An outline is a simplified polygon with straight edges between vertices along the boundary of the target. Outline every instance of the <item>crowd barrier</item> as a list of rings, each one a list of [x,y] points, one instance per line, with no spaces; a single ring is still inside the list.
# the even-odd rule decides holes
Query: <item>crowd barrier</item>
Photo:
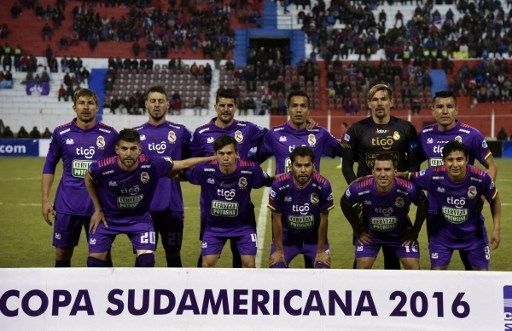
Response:
[[[167,269],[117,268],[95,269],[80,268],[64,269],[40,268],[0,269],[0,325],[3,330],[264,330],[512,330],[512,272],[355,270],[255,269]]]

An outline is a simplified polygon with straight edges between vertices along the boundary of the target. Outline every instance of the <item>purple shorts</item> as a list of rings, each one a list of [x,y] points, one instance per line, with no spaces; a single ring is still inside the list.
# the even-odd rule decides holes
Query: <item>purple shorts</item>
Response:
[[[252,233],[245,234],[241,236],[233,236],[227,237],[219,236],[206,230],[203,235],[202,244],[202,256],[215,255],[219,255],[222,251],[225,244],[228,239],[230,239],[235,242],[241,256],[242,255],[250,255],[255,256],[257,252],[257,237],[256,232]]]
[[[412,258],[419,259],[420,256],[419,249],[417,242],[408,246],[404,246],[400,243],[393,244],[391,243],[386,243],[385,246],[395,251],[396,256],[399,258]],[[355,244],[355,258],[372,257],[376,257],[384,244]]]
[[[127,234],[132,244],[134,250],[155,250],[155,232],[152,222],[133,222],[133,219],[127,218],[127,224],[122,224],[123,219],[116,219],[115,222],[109,222],[109,217],[107,217],[108,227],[107,229],[101,222],[98,226],[94,234],[89,233],[89,253],[101,253],[109,251],[116,236],[120,234]]]
[[[83,216],[64,214],[60,213],[56,213],[54,225],[53,242],[53,246],[62,249],[66,249],[74,247],[78,245],[82,227],[83,227],[87,237],[88,235],[88,229],[91,217],[92,216]]]
[[[151,212],[151,217],[153,221],[155,232],[160,235],[163,247],[166,251],[168,250],[175,251],[179,252],[181,250],[183,234],[184,222],[184,215],[182,212],[166,211],[160,212]]]
[[[303,241],[299,241],[291,242],[285,240],[283,244],[284,257],[287,265],[289,265],[291,262],[297,255],[302,254],[313,264],[315,260],[317,251],[317,244],[304,243]],[[314,265],[314,268],[326,268],[326,266],[322,264]],[[271,247],[270,255],[275,251],[275,246],[272,242]],[[284,265],[278,264],[272,266],[273,268],[277,268],[284,267]],[[329,251],[329,245],[327,242],[326,247]]]
[[[461,254],[466,255],[468,263],[475,269],[482,269],[487,270],[489,269],[490,253],[489,247],[486,241],[482,239],[478,243],[473,245],[468,249],[460,249]],[[454,249],[442,244],[431,241],[429,244],[429,248],[431,267],[445,267],[449,265]]]

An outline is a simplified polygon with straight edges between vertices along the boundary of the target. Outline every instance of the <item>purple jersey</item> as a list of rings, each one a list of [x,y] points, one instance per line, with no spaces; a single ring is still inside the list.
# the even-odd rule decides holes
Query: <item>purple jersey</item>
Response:
[[[217,162],[213,161],[209,163],[199,165],[194,168],[187,171],[186,175],[192,184],[201,185],[201,218],[205,225],[205,229],[219,236],[229,237],[243,235],[248,232],[255,233],[255,226],[250,196],[251,190],[269,184],[270,178],[255,162],[243,160],[238,160],[236,169],[234,173],[227,175],[222,173]]]
[[[220,128],[214,124],[215,118],[208,123],[197,128],[194,132],[191,142],[190,148],[191,152],[191,156],[208,156],[214,154],[213,142],[219,137],[225,135],[233,137],[238,143],[238,153],[241,159],[247,159],[249,155],[255,153],[254,150],[260,146],[268,129],[260,127],[250,122],[242,121],[234,121],[228,128]]]
[[[289,172],[284,174],[277,176],[271,187],[268,207],[273,211],[282,215],[283,235],[283,241],[287,239],[297,239],[302,240],[308,243],[316,244],[318,240],[318,229],[320,222],[320,214],[329,212],[334,206],[331,185],[329,181],[316,172],[313,172],[310,182],[303,188],[298,188],[293,179],[293,174]]]
[[[320,160],[323,155],[331,157],[342,156],[342,147],[339,141],[326,130],[324,128],[317,126],[311,129],[295,129],[287,123],[270,129],[264,139],[263,145],[258,150],[258,161],[263,160],[273,155],[275,156],[276,163],[275,174],[287,173],[290,169],[290,161],[289,156],[295,147],[306,146],[312,149],[315,155],[313,162],[318,172],[320,171]]]
[[[142,152],[152,158],[165,157],[169,157],[173,160],[181,160],[187,158],[189,154],[189,146],[191,135],[185,126],[167,121],[157,126],[147,123],[134,129],[140,133]],[[183,213],[183,200],[181,186],[179,182],[166,177],[160,179],[151,206],[151,211],[175,211]]]
[[[412,174],[412,180],[429,193],[429,216],[427,220],[427,226],[429,239],[449,245],[455,249],[463,249],[469,244],[478,239],[486,238],[486,233],[482,211],[481,195],[485,197],[491,203],[497,194],[495,184],[485,171],[468,164],[466,177],[460,182],[453,182],[449,178],[445,166],[432,167]]]
[[[90,165],[93,161],[111,156],[115,154],[115,147],[117,136],[117,132],[111,127],[99,122],[93,127],[89,129],[82,129],[76,125],[76,119],[72,121],[56,128],[53,132],[46,160],[43,169],[43,174],[54,174],[57,165],[60,159],[62,159],[63,165],[63,174],[56,192],[54,207],[57,213],[85,216],[91,216],[94,210],[92,202],[89,197],[84,182],[84,177]]]
[[[117,156],[112,157],[100,160],[91,164],[89,171],[90,176],[94,181],[98,196],[102,204],[104,215],[119,218],[137,215],[142,215],[149,214],[151,201],[155,192],[159,179],[167,175],[172,168],[172,163],[162,158],[156,158],[150,159],[148,156],[141,154],[138,159],[138,166],[132,171],[126,171],[120,168]]]
[[[417,186],[407,180],[395,177],[393,187],[390,192],[383,194],[379,193],[376,189],[375,179],[371,177],[351,183],[345,192],[346,199],[352,204],[358,203],[362,204],[362,217],[365,227],[372,238],[374,244],[392,244],[400,241],[403,230],[412,226],[409,216],[409,209],[411,202],[418,206],[425,197]]]
[[[419,137],[422,153],[422,160],[428,160],[428,167],[443,165],[442,152],[444,145],[450,141],[458,141],[464,144],[468,150],[469,156],[469,164],[474,164],[475,158],[482,164],[486,164],[486,158],[492,155],[482,134],[476,129],[457,120],[456,126],[448,131],[439,131],[437,124],[433,124],[426,127],[420,132]]]

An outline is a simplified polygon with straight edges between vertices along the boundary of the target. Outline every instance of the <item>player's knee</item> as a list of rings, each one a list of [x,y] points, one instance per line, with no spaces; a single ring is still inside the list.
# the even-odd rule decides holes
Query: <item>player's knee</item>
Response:
[[[91,256],[90,255],[87,259],[87,267],[109,267],[111,266],[111,262],[104,260],[99,259]]]
[[[73,247],[69,248],[65,248],[67,249],[60,248],[56,248],[55,253],[55,257],[56,261],[65,261],[69,260],[70,261],[72,257],[74,249]]]
[[[154,253],[144,253],[137,256],[135,264],[135,267],[154,267],[155,265],[155,258]]]
[[[69,260],[56,260],[55,262],[55,266],[56,268],[65,267],[71,267],[71,261]]]

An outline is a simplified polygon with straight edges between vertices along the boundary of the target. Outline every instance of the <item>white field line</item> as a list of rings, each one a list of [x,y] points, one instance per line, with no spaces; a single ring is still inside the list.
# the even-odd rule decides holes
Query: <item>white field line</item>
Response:
[[[262,265],[264,242],[265,238],[267,218],[268,210],[267,206],[269,201],[268,197],[269,195],[269,187],[264,187],[264,188],[260,205],[260,209],[257,222],[257,232],[258,236],[256,260],[256,267],[260,269]],[[272,164],[272,160],[269,160],[268,165],[266,172],[269,173],[271,172]]]

